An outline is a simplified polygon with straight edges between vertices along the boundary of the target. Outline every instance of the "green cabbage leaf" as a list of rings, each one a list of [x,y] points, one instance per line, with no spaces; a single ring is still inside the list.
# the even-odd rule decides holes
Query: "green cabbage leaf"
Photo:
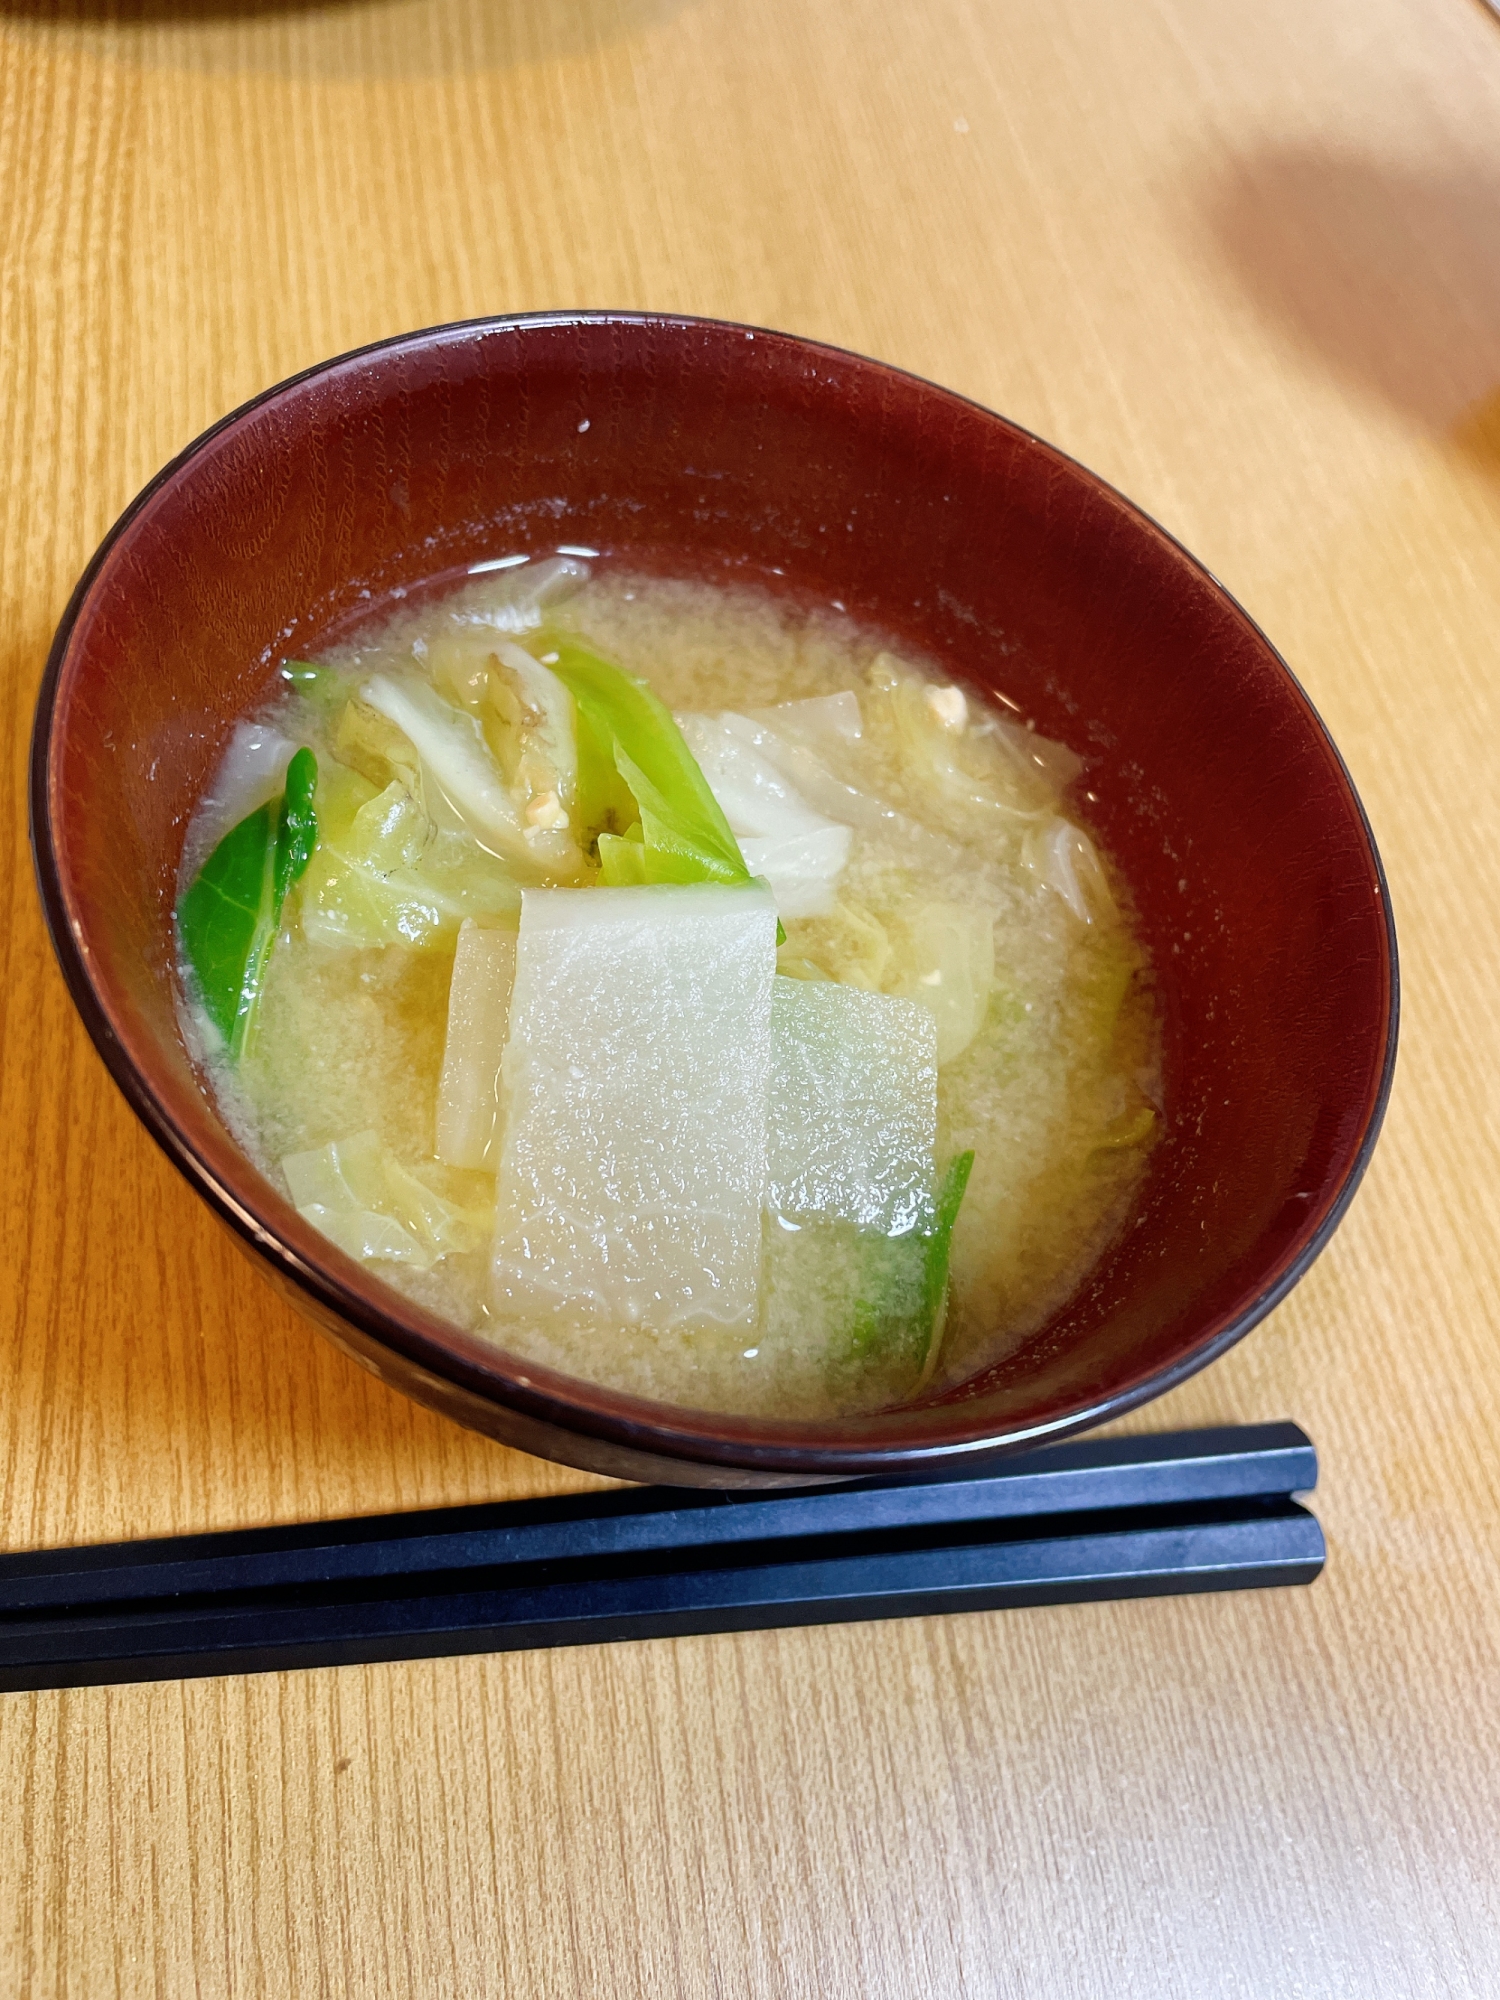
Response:
[[[598,830],[598,850],[605,885],[712,882],[735,886],[752,880],[736,838],[670,711],[647,685],[571,639],[553,637],[545,661],[573,696],[579,719],[578,811],[585,827]]]

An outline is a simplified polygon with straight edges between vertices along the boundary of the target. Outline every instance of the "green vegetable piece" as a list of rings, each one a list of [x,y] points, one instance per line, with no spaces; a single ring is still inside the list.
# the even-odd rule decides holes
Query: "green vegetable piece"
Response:
[[[968,1149],[950,1161],[938,1190],[932,1222],[923,1233],[923,1308],[930,1345],[940,1331],[942,1315],[945,1311],[951,1252],[952,1235],[974,1163],[975,1153]]]
[[[601,862],[628,871],[624,880],[657,883],[715,882],[732,885],[752,880],[729,824],[668,709],[649,687],[572,640],[553,639],[547,662],[573,696],[579,715],[579,802],[584,824],[609,828],[601,837]],[[640,819],[643,859],[619,856],[619,840],[630,823],[622,817],[621,782],[635,804],[631,817]]]
[[[605,722],[575,697],[577,764],[575,805],[579,827],[586,833],[609,828],[614,838],[639,823],[638,809],[614,762],[614,737]]]
[[[874,1356],[898,1345],[910,1345],[922,1312],[925,1273],[924,1240],[919,1232],[900,1237],[885,1237],[863,1230],[855,1237],[860,1294],[855,1302],[850,1333],[850,1349],[857,1356]]]
[[[306,870],[317,842],[318,826],[314,803],[318,775],[316,758],[309,748],[303,747],[294,754],[287,768],[285,788],[277,830],[274,872],[274,915],[277,920],[288,891]]]
[[[917,1228],[902,1236],[886,1237],[862,1231],[858,1244],[861,1275],[861,1294],[855,1305],[850,1335],[851,1350],[857,1355],[868,1355],[899,1345],[912,1347],[922,1357],[922,1380],[929,1374],[941,1336],[946,1307],[952,1234],[972,1169],[975,1156],[971,1149],[951,1159],[929,1209]]]
[[[546,661],[573,696],[577,715],[577,807],[582,828],[596,832],[603,885],[613,887],[712,882],[735,886],[754,880],[719,804],[669,710],[648,686],[573,640],[548,635]],[[778,920],[777,945],[785,943],[785,929]]]
[[[204,1008],[235,1058],[243,1051],[287,892],[306,869],[318,836],[313,802],[318,771],[314,754],[304,747],[290,760],[282,802],[269,801],[250,814],[221,839],[178,905],[178,927],[184,955],[192,971]]]
[[[731,886],[750,882],[751,878],[737,843],[692,754],[683,743],[684,768],[666,770],[661,784],[631,757],[617,737],[614,748],[615,764],[638,806],[649,875],[654,881],[682,884],[705,880]],[[667,722],[676,736],[676,726],[668,715]]]
[[[267,803],[245,818],[220,841],[179,904],[178,925],[184,954],[193,972],[205,1010],[225,1040],[233,1047],[239,1025],[247,977],[264,914],[270,904],[270,862],[275,848],[273,804]]]
[[[608,887],[643,886],[648,882],[643,828],[637,819],[622,836],[601,832],[597,841],[601,870],[601,882]]]

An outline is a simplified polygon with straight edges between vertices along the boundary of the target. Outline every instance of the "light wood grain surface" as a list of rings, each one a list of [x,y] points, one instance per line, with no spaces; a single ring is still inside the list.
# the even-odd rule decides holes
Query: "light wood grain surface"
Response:
[[[1311,1591],[1045,1611],[0,1699],[0,1994],[50,1996],[738,1996],[1331,2000],[1500,1993],[1500,1536],[1494,1456],[1500,1393],[1500,26],[1477,0],[819,0],[349,0],[0,0],[0,659],[6,723],[0,887],[1,1536],[12,1547],[560,1490],[588,1482],[451,1429],[349,1366],[275,1299],[144,1139],[84,1039],[45,944],[23,839],[25,734],[47,644],[72,582],[113,517],[155,468],[223,410],[290,371],[371,337],[471,313],[574,304],[662,306],[774,324],[872,352],[974,395],[1056,440],[1131,493],[1204,557],[1281,644],[1347,753],[1389,865],[1407,980],[1402,1060],[1385,1140],[1343,1232],[1293,1298],[1242,1347],[1135,1425],[1296,1417],[1320,1443],[1330,1568]]]

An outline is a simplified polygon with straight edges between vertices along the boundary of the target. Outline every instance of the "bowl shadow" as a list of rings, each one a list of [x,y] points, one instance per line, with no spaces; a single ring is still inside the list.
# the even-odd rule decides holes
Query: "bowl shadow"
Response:
[[[1478,160],[1460,171],[1434,172],[1360,153],[1301,146],[1267,151],[1217,178],[1203,202],[1203,218],[1245,292],[1266,320],[1341,376],[1435,432],[1449,432],[1500,386],[1500,177]]]
[[[351,13],[368,4],[368,0],[0,0],[0,18],[18,19],[65,28],[74,26],[121,27],[150,23],[229,22],[275,16]]]
[[[648,30],[682,11],[693,0],[545,0],[530,6],[519,0],[0,0],[0,24],[39,40],[79,47],[142,67],[207,74],[266,73],[305,79],[405,80],[503,70],[513,66],[582,57]]]

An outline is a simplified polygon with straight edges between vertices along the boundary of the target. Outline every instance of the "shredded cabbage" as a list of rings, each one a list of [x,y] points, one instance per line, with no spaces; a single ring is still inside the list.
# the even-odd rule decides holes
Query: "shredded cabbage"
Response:
[[[590,576],[588,565],[575,557],[556,556],[537,561],[528,561],[500,570],[478,600],[470,598],[464,610],[450,614],[454,626],[471,626],[518,635],[539,629],[547,612],[574,594]]]
[[[831,914],[834,906],[834,885],[848,861],[852,834],[849,825],[836,823],[814,810],[780,770],[762,754],[755,741],[762,732],[746,717],[728,711],[714,716],[687,714],[676,720],[736,838],[751,874],[768,881],[782,918]]]
[[[791,701],[771,707],[745,711],[751,721],[774,732],[784,741],[813,751],[834,752],[861,739],[863,727],[858,698],[854,692],[845,690],[836,694]]]
[[[893,959],[892,941],[884,924],[860,901],[846,894],[837,898],[832,912],[825,918],[816,918],[799,926],[797,948],[800,955],[840,983],[868,991],[882,991]]]
[[[840,745],[854,740],[820,717],[812,722],[795,712],[823,704],[810,702],[760,711],[756,717],[735,717],[736,734],[790,782],[805,803],[830,822],[880,837],[910,860],[948,871],[966,866],[967,852],[952,840],[926,826],[873,793],[845,781],[836,768]]]
[[[457,1206],[401,1164],[369,1130],[313,1150],[286,1156],[280,1163],[298,1213],[348,1254],[359,1259],[400,1262],[425,1271],[446,1254],[474,1251],[486,1241],[493,1221],[489,1212]]]
[[[320,838],[299,890],[303,935],[318,945],[365,948],[401,943],[421,948],[451,949],[461,924],[469,917],[514,925],[519,918],[520,888],[507,869],[466,835],[434,828],[405,785],[393,780],[381,793],[356,772],[332,765],[320,794]]]
[[[936,685],[888,653],[881,653],[869,667],[867,709],[871,730],[887,740],[908,782],[917,787],[927,807],[941,818],[949,802],[979,807],[1017,825],[1035,821],[1047,808],[1048,788],[1043,784],[1041,762],[1030,763],[1015,747],[1009,735],[1000,735],[1001,725],[971,726],[967,699],[958,687]]]
[[[886,990],[928,1007],[937,1022],[937,1061],[942,1067],[966,1049],[984,1024],[994,983],[995,955],[992,917],[985,910],[951,902],[933,901],[918,911],[908,926],[908,934],[897,953],[898,973],[886,981]]]
[[[349,699],[340,716],[334,736],[334,748],[340,761],[381,790],[398,779],[426,810],[428,805],[423,796],[421,759],[411,739],[395,723],[377,709],[356,696]]]
[[[473,716],[516,804],[523,827],[554,833],[568,827],[576,804],[577,753],[574,705],[565,687],[548,668],[515,642],[481,633],[434,639],[427,648],[427,664],[437,690]]]
[[[1031,833],[1023,849],[1023,863],[1049,888],[1059,896],[1075,917],[1085,924],[1115,913],[1115,906],[1102,863],[1088,836],[1066,819],[1052,816]]]
[[[528,822],[507,786],[476,717],[448,701],[417,674],[374,675],[361,690],[361,699],[388,719],[409,739],[421,758],[424,805],[433,818],[434,793],[441,796],[480,845],[533,876],[542,874],[553,880],[577,881],[582,872],[582,856],[569,829]]]

